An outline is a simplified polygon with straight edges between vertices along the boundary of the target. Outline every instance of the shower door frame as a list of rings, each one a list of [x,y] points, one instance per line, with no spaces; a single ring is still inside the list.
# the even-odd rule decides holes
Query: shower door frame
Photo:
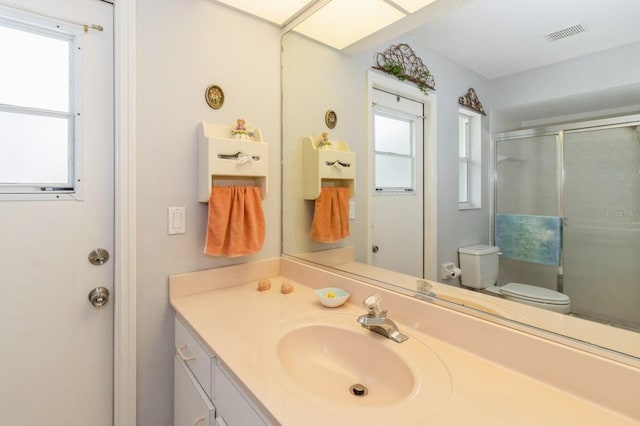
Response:
[[[565,181],[564,158],[564,134],[569,133],[576,133],[640,125],[640,114],[630,115],[562,124],[544,127],[516,130],[497,133],[493,136],[490,151],[490,162],[489,167],[491,192],[489,233],[490,232],[491,243],[495,245],[495,216],[497,209],[497,142],[501,140],[511,140],[556,135],[557,198],[558,214],[561,220],[563,230],[565,225],[564,206],[564,191]],[[556,290],[561,292],[565,289],[563,280],[564,274],[563,261],[565,248],[561,245],[560,259],[556,282]]]

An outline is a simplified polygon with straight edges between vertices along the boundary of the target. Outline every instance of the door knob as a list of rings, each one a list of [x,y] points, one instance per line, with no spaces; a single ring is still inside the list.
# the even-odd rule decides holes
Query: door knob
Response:
[[[91,304],[97,309],[103,308],[107,305],[109,298],[109,294],[110,294],[108,289],[104,287],[96,287],[89,292],[88,298]]]

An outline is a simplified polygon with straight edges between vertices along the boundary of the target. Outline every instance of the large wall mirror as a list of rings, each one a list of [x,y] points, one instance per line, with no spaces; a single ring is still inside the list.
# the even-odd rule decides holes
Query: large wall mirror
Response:
[[[408,17],[404,35],[396,30],[388,40],[378,34],[340,51],[289,30],[282,38],[283,145],[283,253],[397,291],[551,338],[574,342],[581,347],[637,366],[640,361],[640,96],[640,28],[633,19],[640,15],[640,2],[623,0],[613,3],[579,0],[541,1],[478,0],[451,2],[443,0],[432,3],[433,14],[421,13],[421,23]],[[496,217],[506,213],[560,218],[558,263],[550,266],[500,257],[497,285],[515,281],[569,295],[573,309],[568,315],[505,299],[504,295],[464,288],[458,278],[443,278],[442,264],[460,264],[458,248],[476,245],[495,245]],[[355,157],[349,184],[340,179],[341,166],[334,164],[333,179],[322,180],[322,186],[349,188],[349,235],[322,242],[312,235],[316,203],[305,188],[311,168],[305,155],[305,141],[317,144],[325,137],[335,147],[346,147]],[[480,139],[471,162],[477,180],[469,184],[476,197],[471,204],[460,201],[460,122],[467,111],[457,100],[473,87],[488,114],[472,116]],[[374,69],[376,54],[403,43],[409,44],[435,77],[435,91],[422,92],[416,86]],[[435,282],[428,297],[419,292],[421,278]],[[388,133],[404,141],[390,149],[384,142]],[[338,120],[326,122],[329,110]],[[456,7],[443,8],[445,2]]]

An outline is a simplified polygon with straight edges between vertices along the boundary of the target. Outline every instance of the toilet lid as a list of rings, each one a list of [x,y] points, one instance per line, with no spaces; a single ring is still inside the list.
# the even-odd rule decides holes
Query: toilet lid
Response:
[[[508,296],[536,302],[558,305],[565,305],[570,303],[570,298],[566,295],[562,293],[544,288],[531,285],[516,283],[508,283],[501,287],[502,293]]]

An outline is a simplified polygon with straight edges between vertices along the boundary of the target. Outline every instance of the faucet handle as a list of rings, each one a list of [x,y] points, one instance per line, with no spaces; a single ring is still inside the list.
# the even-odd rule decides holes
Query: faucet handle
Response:
[[[369,315],[377,316],[380,312],[380,301],[381,299],[380,295],[376,293],[369,296],[363,301],[363,305],[368,311]]]

